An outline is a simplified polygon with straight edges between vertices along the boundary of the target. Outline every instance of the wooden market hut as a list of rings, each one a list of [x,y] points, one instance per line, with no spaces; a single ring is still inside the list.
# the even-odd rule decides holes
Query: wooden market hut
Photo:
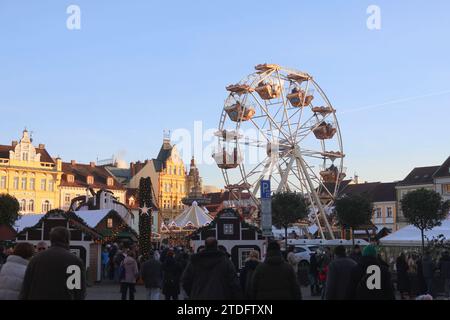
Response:
[[[226,208],[219,212],[211,223],[193,232],[190,236],[191,247],[197,252],[203,248],[205,240],[209,237],[215,237],[218,241],[219,247],[231,255],[231,259],[237,270],[241,270],[244,266],[245,262],[251,251],[255,250],[260,252],[260,256],[263,256],[264,250],[264,245],[265,241],[262,235],[262,231],[257,227],[246,222],[240,214],[233,208]]]
[[[15,223],[18,228],[17,242],[28,242],[34,245],[41,241],[45,241],[50,246],[50,232],[52,228],[60,226],[68,228],[71,236],[70,247],[70,251],[79,257],[84,263],[86,267],[88,280],[94,282],[101,280],[101,242],[102,236],[93,228],[87,225],[85,221],[73,213],[67,213],[61,210],[50,210],[47,214],[24,216]]]

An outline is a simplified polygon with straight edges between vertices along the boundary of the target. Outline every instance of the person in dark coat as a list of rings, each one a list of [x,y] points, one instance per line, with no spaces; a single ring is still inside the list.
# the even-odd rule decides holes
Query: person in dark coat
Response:
[[[250,254],[248,259],[245,263],[245,265],[240,274],[240,279],[241,287],[244,293],[244,297],[247,299],[251,299],[251,289],[253,277],[253,274],[256,269],[256,267],[260,264],[259,257],[259,252],[255,250],[253,250]]]
[[[318,282],[319,265],[317,259],[317,255],[314,251],[310,258],[310,262],[308,276],[310,284],[311,292],[311,296],[316,296],[320,295],[320,288]]]
[[[350,253],[350,258],[354,260],[357,263],[359,263],[362,257],[362,254],[361,249],[359,245],[355,245],[351,254]]]
[[[329,264],[329,268],[326,282],[325,291],[325,300],[346,300],[347,289],[349,285],[351,276],[352,269],[358,264],[352,259],[347,257],[346,256],[345,246],[337,246],[334,251],[335,259]]]
[[[180,266],[176,261],[174,257],[174,253],[171,249],[167,253],[165,260],[162,267],[163,273],[163,289],[162,291],[165,296],[165,300],[177,300],[180,293],[180,278],[183,271]]]
[[[281,253],[279,244],[275,241],[270,243],[267,248],[267,252],[265,261],[259,265],[254,272],[252,284],[252,298],[258,300],[301,300],[302,297],[296,274],[292,266],[284,260]]]
[[[32,258],[26,270],[22,287],[19,299],[24,300],[84,300],[86,291],[86,273],[82,260],[77,257],[69,251],[70,235],[69,230],[63,227],[54,227],[50,233],[50,237],[51,247]],[[79,268],[79,273],[75,270],[71,270],[68,266],[74,266]],[[73,288],[68,287],[68,283],[74,284]],[[76,279],[77,274],[80,276]]]
[[[365,247],[359,263],[352,269],[351,274],[350,281],[347,292],[347,300],[395,300],[395,295],[391,280],[389,269],[378,261],[377,256],[377,249],[372,245]],[[370,275],[368,268],[371,266],[378,266],[380,269],[380,289],[369,289],[367,285],[368,278]]]
[[[422,271],[423,277],[425,281],[426,287],[426,293],[432,296],[433,296],[433,280],[436,268],[435,264],[429,252],[427,250],[424,255],[422,259]]]
[[[410,284],[410,280],[408,275],[408,271],[409,269],[405,254],[402,252],[396,261],[397,277],[397,289],[400,293],[402,301],[403,300],[405,299],[405,293],[409,294],[411,290]]]
[[[218,250],[218,244],[215,238],[211,237],[205,240],[205,246],[204,250],[192,256],[182,276],[182,285],[186,293],[191,300],[234,300],[242,298],[242,293],[236,271],[233,264],[224,252]]]
[[[153,250],[149,254],[149,259],[145,262],[143,264],[141,268],[141,277],[148,292],[148,300],[160,300],[160,290],[161,292],[163,278],[162,265],[159,261],[155,259]]]
[[[441,278],[443,279],[444,283],[445,293],[447,298],[450,298],[450,255],[448,251],[445,251],[442,256],[439,262],[439,267]]]

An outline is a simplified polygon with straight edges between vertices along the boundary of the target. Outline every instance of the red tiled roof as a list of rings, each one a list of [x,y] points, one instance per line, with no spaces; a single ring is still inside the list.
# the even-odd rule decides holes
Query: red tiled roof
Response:
[[[102,189],[119,190],[126,190],[104,167],[100,166],[92,166],[88,164],[83,164],[75,163],[75,164],[63,162],[62,167],[63,173],[62,177],[61,186],[67,186],[88,188],[89,187]],[[90,185],[87,182],[87,176],[93,176],[94,180],[94,184]],[[107,186],[107,178],[112,178],[114,182],[113,186]],[[74,177],[74,183],[68,182],[67,177],[71,173]]]

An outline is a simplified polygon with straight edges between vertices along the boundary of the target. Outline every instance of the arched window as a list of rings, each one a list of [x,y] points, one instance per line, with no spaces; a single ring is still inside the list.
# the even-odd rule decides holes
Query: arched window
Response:
[[[46,213],[51,210],[51,205],[49,201],[47,200],[43,202],[42,205],[42,212],[45,213]]]
[[[26,200],[24,199],[23,198],[20,202],[20,210],[21,212],[25,212],[26,210]]]
[[[28,211],[30,212],[34,212],[34,200],[30,200],[28,203]]]

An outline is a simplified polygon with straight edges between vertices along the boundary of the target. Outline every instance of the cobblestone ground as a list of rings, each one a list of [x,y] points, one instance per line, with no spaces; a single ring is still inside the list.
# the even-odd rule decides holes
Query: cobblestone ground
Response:
[[[120,286],[113,282],[102,282],[102,283],[91,286],[87,288],[87,300],[121,300]],[[135,300],[146,300],[147,291],[143,285],[137,285],[136,287]],[[311,297],[309,288],[304,287],[302,290],[303,298],[306,300],[319,300],[321,297]]]

